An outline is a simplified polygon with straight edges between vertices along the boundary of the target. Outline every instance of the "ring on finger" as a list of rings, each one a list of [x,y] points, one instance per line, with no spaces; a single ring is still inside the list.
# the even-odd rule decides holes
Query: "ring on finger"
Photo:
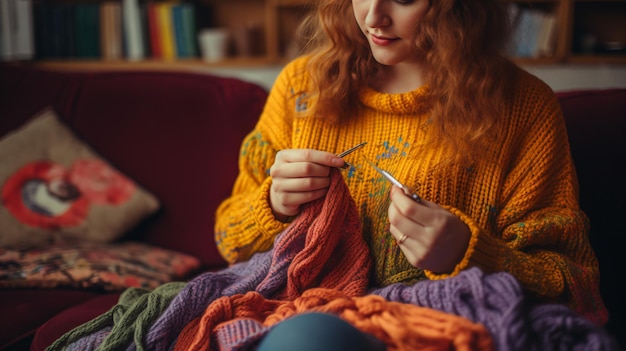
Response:
[[[404,234],[397,240],[397,244],[399,245],[403,243],[403,242],[407,240],[408,236],[405,234]]]

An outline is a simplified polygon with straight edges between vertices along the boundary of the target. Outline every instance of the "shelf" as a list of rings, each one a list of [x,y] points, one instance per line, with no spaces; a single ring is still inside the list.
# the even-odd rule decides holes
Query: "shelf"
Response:
[[[609,60],[613,62],[618,61],[622,58],[626,57],[626,1],[608,0],[597,0],[593,1],[585,0],[574,0],[571,31],[572,35],[571,40],[571,56],[584,56],[583,61],[597,59],[604,61]]]
[[[553,57],[539,58],[524,58],[514,57],[510,59],[518,65],[553,65],[558,64],[563,62],[564,61],[560,58]]]
[[[45,59],[41,61],[25,61],[26,64],[31,64],[53,69],[67,70],[72,69],[85,70],[108,69],[162,69],[171,70],[212,68],[216,67],[237,68],[282,65],[298,54],[301,44],[295,41],[296,29],[309,9],[308,5],[312,0],[184,0],[196,4],[205,15],[212,17],[212,26],[230,29],[232,41],[229,56],[223,61],[207,63],[198,58],[169,61],[149,58],[141,61],[88,59]],[[592,50],[583,50],[581,44],[585,35],[591,32],[597,43],[626,43],[626,0],[499,0],[508,3],[514,3],[523,8],[535,9],[554,14],[557,19],[558,27],[554,52],[550,57],[532,58],[511,58],[515,62],[522,65],[550,65],[567,63],[588,64],[604,63],[622,65],[626,65],[626,52],[619,48],[617,53],[606,53],[608,48],[595,46]],[[54,3],[100,3],[106,0],[33,0]],[[238,44],[242,31],[246,31],[249,45],[246,53]]]
[[[626,65],[626,55],[597,54],[583,55],[585,54],[574,54],[569,56],[567,60],[568,63],[585,64],[607,64]]]
[[[306,1],[300,0],[274,0],[270,2],[272,2],[274,6],[279,7],[301,7],[306,6]]]
[[[275,65],[281,65],[285,63],[278,61],[273,62],[263,58],[231,58],[226,60],[214,62],[207,62],[200,59],[189,59],[169,61],[161,60],[143,60],[139,61],[117,60],[57,60],[35,61],[24,62],[21,64],[30,65],[35,65],[44,69],[59,70],[87,70],[91,71],[98,70],[190,70],[206,68],[244,68],[265,67]]]

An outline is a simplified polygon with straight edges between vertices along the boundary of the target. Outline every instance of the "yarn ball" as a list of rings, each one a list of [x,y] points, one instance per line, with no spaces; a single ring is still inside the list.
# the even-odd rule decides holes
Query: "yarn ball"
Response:
[[[362,332],[347,322],[334,315],[323,313],[306,313],[288,319],[277,324],[264,338],[259,345],[256,351],[343,351],[347,350],[380,351],[386,350],[385,344],[371,336]]]

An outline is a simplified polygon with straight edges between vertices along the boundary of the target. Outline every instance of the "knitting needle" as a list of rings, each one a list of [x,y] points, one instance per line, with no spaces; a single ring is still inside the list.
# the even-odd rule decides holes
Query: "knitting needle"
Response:
[[[363,142],[361,143],[356,145],[337,155],[338,157],[342,158],[362,147],[367,144],[367,142]],[[339,168],[345,169],[352,166],[350,164],[344,160],[344,165],[341,167]]]
[[[370,161],[365,156],[361,155],[364,160],[372,167],[378,172],[384,176],[387,180],[398,187],[409,197],[414,201],[419,203],[421,201],[421,197],[417,193],[413,192],[410,188],[406,186],[399,181],[388,172],[379,168]]]

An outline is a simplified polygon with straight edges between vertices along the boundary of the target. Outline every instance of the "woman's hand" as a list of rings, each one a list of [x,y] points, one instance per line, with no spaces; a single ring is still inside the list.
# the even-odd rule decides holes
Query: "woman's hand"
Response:
[[[276,156],[274,163],[270,169],[270,175],[272,179],[269,202],[275,217],[279,220],[285,222],[291,217],[299,213],[301,205],[325,196],[330,184],[330,167],[340,167],[344,165],[343,159],[332,153],[309,149],[288,149],[279,151]]]
[[[410,264],[416,267],[432,271],[440,274],[451,273],[465,255],[471,234],[469,228],[455,215],[438,205],[423,199],[418,203],[408,197],[398,187],[393,186],[390,194],[391,202],[388,213],[390,224],[390,230]]]

